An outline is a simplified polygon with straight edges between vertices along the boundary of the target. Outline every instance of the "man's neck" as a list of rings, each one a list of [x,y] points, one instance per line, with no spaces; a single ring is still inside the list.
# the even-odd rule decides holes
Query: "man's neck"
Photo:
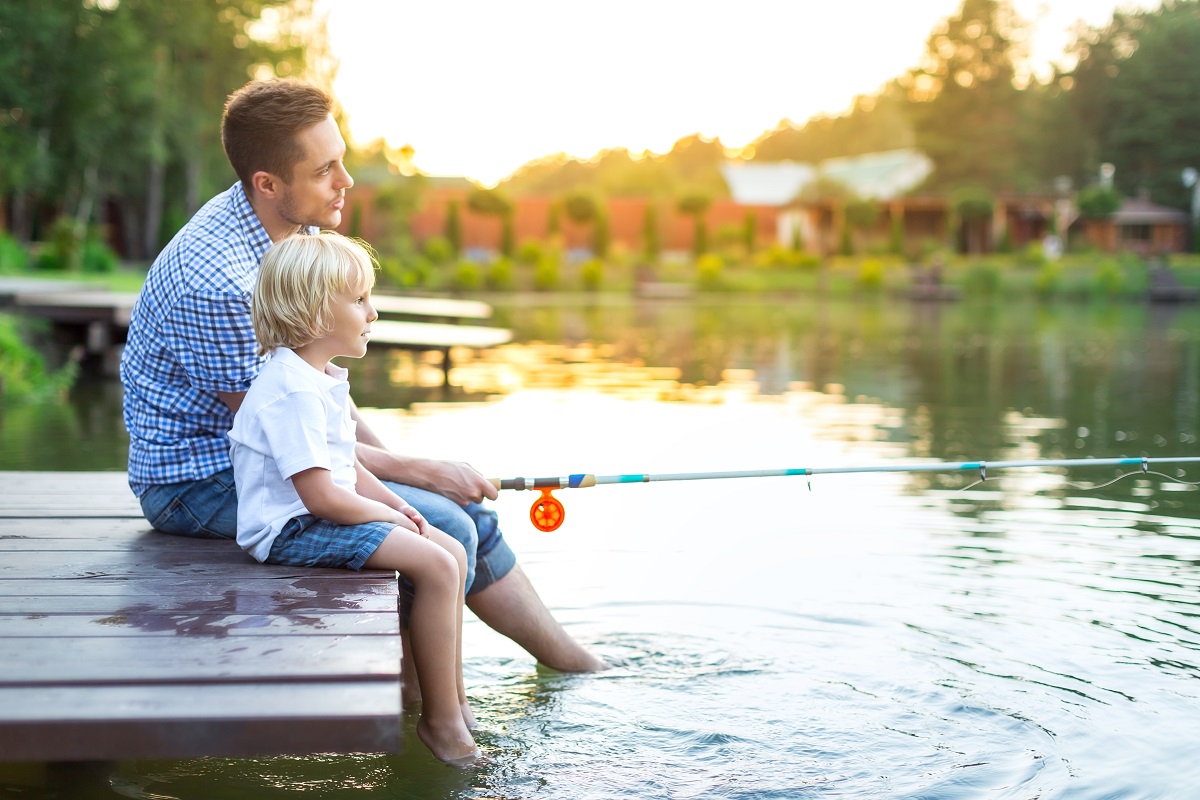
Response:
[[[274,204],[260,197],[255,193],[247,193],[247,199],[259,221],[273,242],[277,242],[299,231],[302,227],[286,220],[280,216]]]

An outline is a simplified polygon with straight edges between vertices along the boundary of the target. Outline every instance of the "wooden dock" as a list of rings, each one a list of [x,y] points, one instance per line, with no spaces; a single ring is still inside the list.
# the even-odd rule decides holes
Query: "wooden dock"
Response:
[[[143,758],[233,757],[326,752],[397,752],[401,741],[401,663],[397,584],[393,572],[287,568],[257,564],[232,541],[187,539],[154,532],[143,518],[122,473],[0,472],[0,761],[80,761]]]
[[[81,347],[84,356],[99,364],[104,374],[116,374],[121,348],[125,342],[136,294],[104,291],[76,283],[0,278],[0,307],[30,316],[49,320],[55,329],[56,338],[64,347]],[[409,351],[436,351],[441,353],[444,384],[449,385],[449,374],[453,364],[452,353],[455,348],[486,349],[511,341],[513,333],[509,329],[466,323],[488,319],[493,311],[488,304],[479,301],[375,294],[371,299],[382,319],[373,326],[372,340],[378,344]]]

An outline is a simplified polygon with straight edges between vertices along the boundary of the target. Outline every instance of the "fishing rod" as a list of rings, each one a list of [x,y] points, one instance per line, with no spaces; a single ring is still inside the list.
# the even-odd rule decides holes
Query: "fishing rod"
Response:
[[[1114,458],[1079,458],[1075,459],[903,463],[862,466],[819,467],[712,472],[598,475],[592,474],[574,474],[558,477],[534,478],[488,479],[497,490],[540,490],[541,494],[530,510],[530,520],[537,529],[548,532],[559,528],[565,519],[565,509],[560,501],[551,494],[556,489],[585,488],[601,485],[693,480],[809,476],[827,474],[872,473],[971,472],[978,472],[980,482],[987,479],[987,470],[1020,468],[1081,467],[1137,467],[1144,473],[1149,473],[1150,465],[1200,463],[1200,457],[1118,457]]]

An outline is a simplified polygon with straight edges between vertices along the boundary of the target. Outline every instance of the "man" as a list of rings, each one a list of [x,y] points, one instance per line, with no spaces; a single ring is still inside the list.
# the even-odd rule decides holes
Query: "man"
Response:
[[[273,242],[300,231],[337,227],[341,220],[345,191],[354,185],[343,163],[346,147],[331,112],[332,100],[318,88],[293,80],[253,81],[230,96],[222,121],[222,142],[239,182],[211,200],[185,225],[155,260],[134,309],[121,365],[125,423],[130,435],[129,483],[153,527],[177,535],[233,538],[236,534],[236,495],[226,436],[249,385],[261,367],[250,315],[250,300],[260,259]],[[496,496],[496,489],[467,464],[403,456],[389,451],[355,412],[359,460],[433,524],[462,542],[468,554],[467,605],[484,623],[517,642],[541,663],[564,672],[602,669],[604,663],[569,637],[542,602],[499,531],[495,513],[479,504]]]

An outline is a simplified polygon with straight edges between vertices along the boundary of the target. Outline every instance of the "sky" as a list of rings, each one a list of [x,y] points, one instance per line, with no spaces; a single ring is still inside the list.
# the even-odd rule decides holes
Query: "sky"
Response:
[[[317,0],[318,13],[326,14],[331,49],[339,64],[334,91],[347,113],[352,140],[361,144],[383,137],[392,147],[412,146],[414,167],[430,175],[461,175],[492,186],[528,161],[560,152],[584,159],[613,146],[662,153],[689,133],[719,138],[725,146],[739,149],[786,118],[800,124],[814,115],[844,113],[857,95],[870,94],[918,63],[934,26],[957,11],[962,0],[470,0]],[[1032,25],[1030,47],[1035,71],[1065,60],[1064,50],[1079,20],[1094,26],[1106,24],[1115,8],[1158,7],[1158,0],[1013,0],[1017,12]]]

